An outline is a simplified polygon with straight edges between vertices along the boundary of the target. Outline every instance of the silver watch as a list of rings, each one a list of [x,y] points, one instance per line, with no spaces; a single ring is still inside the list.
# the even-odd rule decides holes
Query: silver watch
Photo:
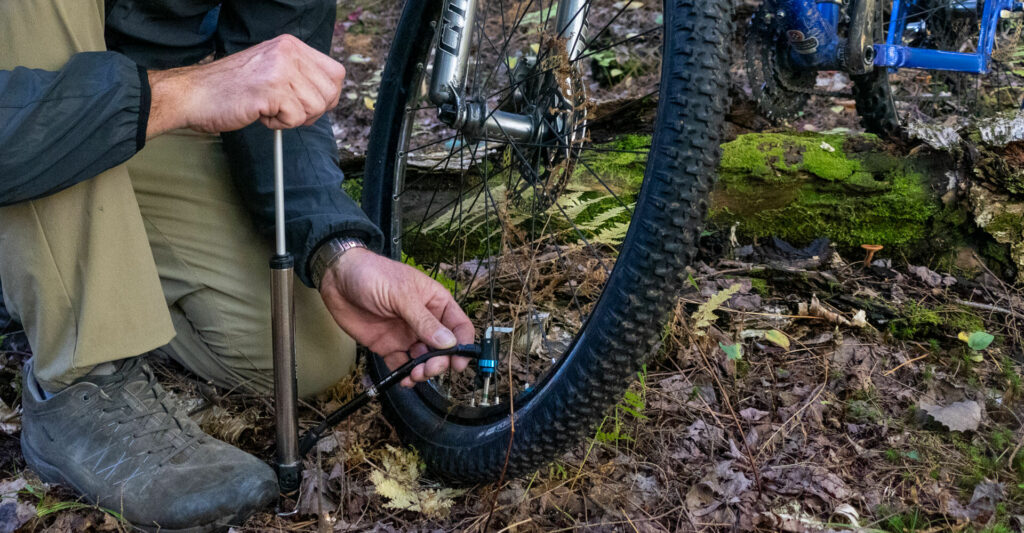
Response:
[[[320,288],[323,277],[327,271],[333,264],[337,262],[344,253],[354,248],[367,248],[364,242],[357,238],[332,238],[317,248],[310,261],[310,271],[315,287]]]

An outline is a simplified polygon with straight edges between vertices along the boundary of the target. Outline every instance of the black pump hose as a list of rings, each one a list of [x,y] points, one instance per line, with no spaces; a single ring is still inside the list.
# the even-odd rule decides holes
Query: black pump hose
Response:
[[[435,357],[444,356],[460,356],[475,359],[480,359],[482,353],[481,346],[474,344],[466,344],[429,352],[408,361],[338,409],[328,414],[320,424],[304,433],[299,442],[299,451],[300,457],[305,457],[323,436],[327,429],[335,426],[383,392],[402,380],[410,374],[415,367]]]

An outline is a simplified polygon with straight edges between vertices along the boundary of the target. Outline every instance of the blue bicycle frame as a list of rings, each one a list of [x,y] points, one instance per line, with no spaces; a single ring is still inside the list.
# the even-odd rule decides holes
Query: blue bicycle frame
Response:
[[[903,68],[953,71],[982,74],[987,73],[1000,17],[1004,11],[1024,11],[1024,3],[1013,0],[984,0],[981,20],[978,51],[974,53],[967,53],[908,47],[902,44],[909,17],[913,10],[922,0],[894,0],[887,35],[887,43],[873,43],[873,66],[894,69]],[[784,0],[776,15],[785,21],[786,35],[790,45],[789,60],[798,68],[812,70],[847,70],[845,62],[846,41],[838,35],[837,29],[840,13],[840,0]],[[950,9],[976,9],[977,1],[952,0],[958,7]]]

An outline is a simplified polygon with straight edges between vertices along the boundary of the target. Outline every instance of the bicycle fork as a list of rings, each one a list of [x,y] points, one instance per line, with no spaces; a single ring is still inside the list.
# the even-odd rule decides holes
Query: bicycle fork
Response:
[[[537,117],[489,108],[485,98],[478,100],[465,97],[472,35],[475,29],[478,0],[445,0],[435,48],[433,71],[429,87],[429,98],[439,109],[439,119],[454,128],[461,129],[467,137],[505,142],[511,141],[530,142],[542,138],[543,126]],[[589,5],[586,0],[562,0],[558,5],[555,19],[556,39],[564,40],[569,61],[578,60],[584,48],[584,31]],[[507,58],[498,58],[507,67]]]

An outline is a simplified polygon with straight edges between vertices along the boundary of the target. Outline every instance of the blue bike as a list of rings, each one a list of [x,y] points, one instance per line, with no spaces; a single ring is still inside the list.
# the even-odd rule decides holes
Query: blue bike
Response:
[[[965,119],[1019,108],[1024,90],[1024,68],[1018,64],[1024,56],[1017,46],[1023,25],[1020,18],[1024,3],[1008,0],[766,0],[752,18],[747,39],[747,74],[761,113],[773,120],[787,120],[805,110],[811,96],[836,96],[815,85],[820,71],[841,71],[850,77],[848,96],[852,96],[865,129],[888,138],[902,138],[915,127],[928,123],[955,127]]]

